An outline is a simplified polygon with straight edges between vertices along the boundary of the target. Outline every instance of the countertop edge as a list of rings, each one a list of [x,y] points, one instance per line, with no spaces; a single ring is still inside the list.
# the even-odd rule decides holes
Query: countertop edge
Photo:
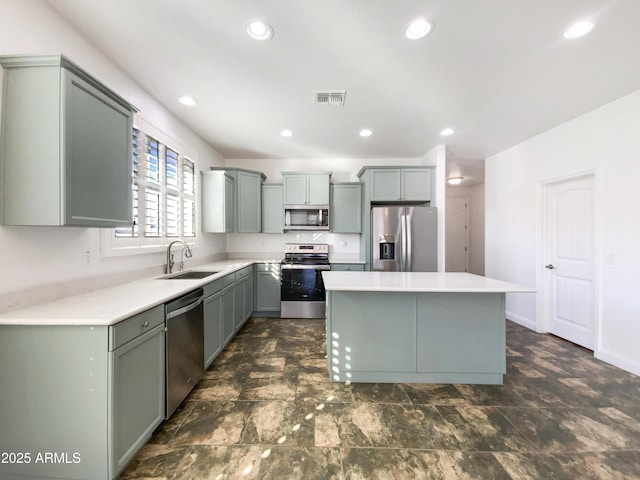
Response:
[[[178,280],[159,280],[167,275],[156,275],[146,278],[56,300],[0,314],[0,326],[75,326],[98,327],[114,325],[133,316],[174,299],[188,292],[224,277],[247,266],[262,263],[280,263],[280,259],[243,259],[235,258],[202,264],[186,269],[190,271],[202,271],[217,270],[219,273],[200,279]],[[108,307],[105,314],[100,314],[95,306],[97,302],[104,302]],[[153,287],[158,287],[152,294],[148,290]],[[81,311],[90,311],[85,316]]]

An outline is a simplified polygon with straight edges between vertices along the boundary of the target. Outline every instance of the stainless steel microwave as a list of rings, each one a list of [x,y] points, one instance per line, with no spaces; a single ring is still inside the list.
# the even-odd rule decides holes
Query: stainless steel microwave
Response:
[[[309,230],[329,230],[329,205],[285,205],[284,210],[284,231]]]

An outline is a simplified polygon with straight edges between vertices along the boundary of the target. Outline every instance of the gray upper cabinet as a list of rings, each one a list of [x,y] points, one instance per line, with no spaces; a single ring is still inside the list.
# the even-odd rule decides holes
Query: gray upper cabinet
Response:
[[[261,187],[264,175],[258,172],[253,172],[238,170],[236,173],[236,181],[237,199],[236,210],[237,226],[236,231],[239,233],[257,233],[261,232],[261,221],[262,211],[261,202],[262,194]]]
[[[283,216],[283,184],[270,184],[262,183],[262,233],[282,233],[284,221]]]
[[[222,167],[213,167],[208,171],[202,171],[202,228],[204,232],[215,233],[257,233],[261,232],[262,206],[262,183],[265,178],[264,173],[241,169],[229,169]]]
[[[361,233],[361,224],[362,196],[360,183],[339,183],[335,184],[331,184],[331,204],[330,223],[331,231],[335,233]]]
[[[210,233],[230,233],[234,231],[233,212],[233,178],[222,171],[201,171],[202,193],[202,231]]]
[[[432,197],[432,169],[420,168],[405,168],[401,170],[401,199],[411,201],[430,201]]]
[[[329,185],[331,173],[329,172],[308,173],[292,172],[282,172],[284,185],[283,202],[286,205],[328,205],[330,201]]]
[[[432,197],[432,167],[400,167],[398,168],[368,168],[361,170],[358,176],[364,179],[369,185],[370,196],[369,200],[373,202],[384,201],[431,201]]]
[[[129,225],[132,220],[132,179],[131,175],[133,106],[63,56],[5,56],[0,58],[4,71],[0,161],[3,173],[3,224],[8,225],[33,225],[54,226],[65,225],[107,227]]]

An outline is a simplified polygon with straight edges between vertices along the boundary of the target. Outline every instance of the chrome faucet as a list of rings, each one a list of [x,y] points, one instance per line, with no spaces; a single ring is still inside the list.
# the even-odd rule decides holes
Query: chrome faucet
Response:
[[[183,271],[184,265],[183,255],[188,258],[192,258],[192,253],[187,243],[181,240],[173,240],[169,245],[167,249],[167,253],[166,274],[171,274],[174,264],[173,255],[171,251],[172,246],[177,243],[181,243],[183,246],[181,253],[181,260],[179,265],[180,271]]]

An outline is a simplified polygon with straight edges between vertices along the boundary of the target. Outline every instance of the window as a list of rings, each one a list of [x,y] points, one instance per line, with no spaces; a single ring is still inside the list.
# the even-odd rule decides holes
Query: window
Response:
[[[194,161],[180,154],[179,149],[168,146],[161,140],[134,128],[132,139],[132,176],[133,226],[116,228],[110,240],[110,250],[103,248],[103,255],[115,255],[114,250],[135,251],[139,248],[163,247],[175,238],[190,237],[190,244],[195,241],[197,224],[196,181],[196,165]]]

